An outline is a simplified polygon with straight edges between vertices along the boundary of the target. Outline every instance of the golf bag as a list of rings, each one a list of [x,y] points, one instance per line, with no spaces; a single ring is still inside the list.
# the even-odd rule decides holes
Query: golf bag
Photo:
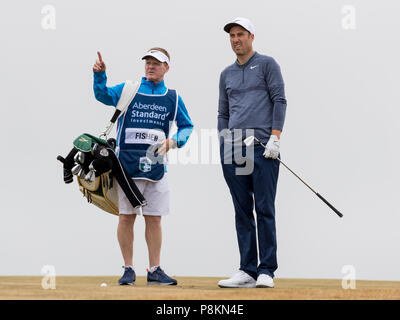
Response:
[[[119,215],[118,204],[118,196],[116,183],[118,183],[130,202],[134,208],[137,208],[146,205],[146,201],[141,193],[120,162],[114,151],[115,147],[115,139],[108,139],[107,141],[85,133],[76,138],[73,142],[74,146],[65,159],[60,155],[56,158],[63,163],[64,175],[64,183],[71,183],[73,180],[73,176],[76,175],[80,190],[87,199],[89,203],[93,204],[105,211],[115,215]]]
[[[77,176],[79,188],[88,201],[105,211],[119,216],[118,201],[117,182],[134,208],[145,206],[147,202],[119,160],[114,151],[116,146],[116,139],[107,139],[107,136],[111,131],[115,123],[118,119],[126,110],[136,94],[140,86],[140,82],[127,80],[124,85],[121,95],[119,99],[113,116],[106,128],[99,138],[89,134],[85,133],[76,138],[73,143],[74,147],[65,158],[58,156],[57,159],[63,163],[64,177],[64,183],[71,183],[73,180],[73,174]]]

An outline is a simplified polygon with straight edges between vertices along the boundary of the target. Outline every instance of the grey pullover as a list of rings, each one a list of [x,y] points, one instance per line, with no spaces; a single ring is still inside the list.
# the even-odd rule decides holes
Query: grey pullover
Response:
[[[282,131],[284,123],[286,110],[286,102],[284,88],[284,84],[280,68],[276,61],[271,57],[259,54],[256,51],[252,56],[245,64],[241,65],[237,61],[223,70],[220,77],[219,90],[218,123],[218,131],[225,129],[255,129],[255,136],[265,143],[267,143],[273,128]]]

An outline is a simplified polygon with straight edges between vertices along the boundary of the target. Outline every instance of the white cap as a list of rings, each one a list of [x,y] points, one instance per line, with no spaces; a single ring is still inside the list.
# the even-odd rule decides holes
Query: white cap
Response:
[[[224,32],[225,30],[228,34],[230,31],[230,30],[233,26],[237,26],[237,25],[242,27],[248,31],[251,33],[249,34],[253,34],[255,33],[255,29],[254,26],[249,19],[241,17],[238,17],[224,26]]]
[[[146,55],[142,57],[142,61],[143,60],[150,56],[155,58],[156,59],[161,62],[166,62],[169,66],[170,62],[168,56],[166,55],[162,52],[158,50],[149,50],[146,54]]]

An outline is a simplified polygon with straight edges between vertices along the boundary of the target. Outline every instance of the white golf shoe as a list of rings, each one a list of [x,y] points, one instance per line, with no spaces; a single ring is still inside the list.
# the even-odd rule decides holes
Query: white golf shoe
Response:
[[[260,274],[257,279],[256,283],[256,287],[259,288],[274,288],[274,283],[273,278],[266,274]]]
[[[222,288],[254,288],[256,285],[256,280],[249,275],[245,272],[241,270],[240,270],[234,274],[231,278],[223,280],[218,281],[218,286]]]

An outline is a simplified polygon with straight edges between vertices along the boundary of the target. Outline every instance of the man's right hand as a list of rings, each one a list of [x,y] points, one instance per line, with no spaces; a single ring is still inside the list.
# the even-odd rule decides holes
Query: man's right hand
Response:
[[[97,52],[98,58],[96,61],[96,62],[93,67],[93,72],[104,72],[106,70],[106,66],[103,60],[102,61],[102,57],[100,53],[101,52]]]

